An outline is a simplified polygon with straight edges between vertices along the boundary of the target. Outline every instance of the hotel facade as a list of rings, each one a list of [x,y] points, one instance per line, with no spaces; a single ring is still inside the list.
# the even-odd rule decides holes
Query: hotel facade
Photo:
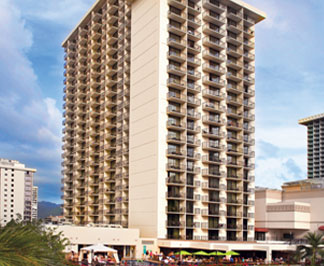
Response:
[[[303,125],[307,127],[307,168],[308,178],[311,179],[320,178],[324,178],[324,114],[320,114],[302,119],[299,120],[299,124]]]
[[[0,225],[4,226],[13,219],[17,219],[20,214],[22,220],[27,221],[31,221],[33,217],[32,216],[33,184],[33,176],[37,169],[28,168],[23,164],[18,161],[14,160],[4,159],[0,158]]]
[[[125,227],[140,229],[141,237],[168,240],[239,241],[254,241],[254,119],[255,95],[254,78],[255,42],[254,25],[265,18],[264,13],[238,0],[217,1],[213,0],[192,1],[176,0],[98,0],[63,43],[65,51],[63,166],[64,217],[75,224],[119,224]]]

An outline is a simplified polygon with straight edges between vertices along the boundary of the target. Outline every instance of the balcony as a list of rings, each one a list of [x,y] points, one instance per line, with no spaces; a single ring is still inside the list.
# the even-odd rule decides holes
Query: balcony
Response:
[[[169,129],[182,130],[180,131],[185,130],[186,126],[187,125],[183,122],[179,122],[171,120],[168,120],[167,123],[167,128]]]
[[[216,197],[203,196],[201,201],[203,202],[201,203],[222,203],[226,202],[226,199],[224,198],[218,197],[214,196]]]
[[[187,77],[193,80],[197,80],[201,78],[201,73],[197,71],[189,69],[187,69]]]
[[[206,11],[204,12],[203,13],[203,20],[208,23],[212,23],[217,25],[220,26],[224,25],[226,22],[226,17],[222,15],[219,15],[212,11]]]
[[[187,110],[187,118],[195,120],[199,120],[201,117],[201,113]]]
[[[202,135],[205,137],[214,138],[223,138],[224,136],[224,132],[223,132],[216,130],[212,131],[214,130],[209,130],[208,128],[204,128],[202,131]]]
[[[220,13],[224,12],[226,10],[226,6],[222,4],[218,1],[212,0],[203,0],[202,3],[204,8],[215,10]]]
[[[226,191],[232,193],[241,193],[243,191],[243,187],[242,186],[230,185],[228,184],[226,188]]]
[[[239,218],[243,217],[242,214],[242,212],[232,211],[227,211],[226,216],[227,214],[227,217]]]
[[[250,49],[250,50],[254,49],[255,45],[255,43],[251,41],[247,40],[245,40],[243,41],[244,47],[245,48]]]
[[[243,75],[240,74],[236,72],[231,72],[229,71],[225,74],[227,74],[226,76],[228,80],[231,80],[237,82],[241,82],[243,78]]]
[[[179,193],[181,192],[176,193],[172,192],[166,192],[166,198],[169,199],[181,200],[185,200],[185,193]]]
[[[169,185],[181,186],[185,186],[185,179],[180,177],[170,177],[166,178],[166,184]]]
[[[243,118],[244,116],[244,120],[253,121],[255,120],[255,115],[253,114],[244,113]]]
[[[249,38],[253,38],[254,36],[254,31],[246,27],[244,27],[244,32],[243,30],[244,34],[244,37]]]
[[[243,49],[239,48],[234,48],[228,47],[227,50],[227,54],[237,58],[240,58],[241,57],[243,53]]]
[[[185,8],[186,4],[184,0],[168,0],[168,4],[182,10]]]
[[[187,88],[188,92],[197,93],[199,93],[201,91],[201,87],[200,85],[196,85],[192,83],[188,83],[187,86]]]
[[[177,79],[173,78],[169,78],[167,81],[168,86],[171,87],[181,90],[184,90],[186,88],[186,84],[185,81],[184,81]]]
[[[247,89],[247,91],[245,88],[244,92],[244,96],[249,97],[254,97],[255,95],[255,91],[251,89]]]
[[[236,160],[230,159],[228,159],[227,162],[227,166],[238,168],[242,168],[244,164],[243,161]]]
[[[206,34],[213,36],[217,38],[223,38],[225,36],[226,32],[226,31],[218,27],[211,26],[210,24],[206,24],[204,25],[203,26],[203,32]]]
[[[241,199],[234,198],[228,197],[226,203],[229,205],[239,205],[243,204],[243,200]]]
[[[186,168],[186,166],[182,164],[177,164],[167,163],[166,165],[166,169],[167,171],[171,171],[184,172]]]
[[[216,65],[208,63],[204,63],[203,66],[203,71],[208,72],[213,74],[222,75],[224,74],[226,70],[225,69],[224,67],[220,67],[219,65]]]
[[[253,85],[255,83],[255,79],[252,77],[248,76],[244,76],[243,80],[244,82],[244,84],[251,85]]]
[[[187,31],[188,39],[190,39],[196,41],[200,40],[201,38],[201,33],[197,32],[199,31],[193,30],[189,30]]]
[[[202,117],[204,118],[202,119],[204,124],[214,125],[219,126],[221,126],[225,124],[225,120],[215,116],[210,115],[206,115]]]
[[[221,41],[220,41],[217,39],[216,38],[214,39],[209,36],[207,36],[203,38],[203,45],[210,48],[219,49],[225,49],[225,44],[226,46],[225,42]]]
[[[195,54],[199,54],[201,51],[201,46],[197,44],[191,44],[189,41],[187,44],[187,48],[188,52]]]
[[[242,11],[238,11],[231,8],[231,9],[226,10],[228,11],[227,13],[227,17],[237,22],[240,22],[243,18],[243,13]]]
[[[249,100],[244,100],[244,103],[243,101],[244,108],[249,109],[253,109],[255,107],[255,103],[253,102],[247,101]]]
[[[244,60],[250,61],[254,61],[255,57],[256,56],[252,53],[250,52],[246,52],[242,55],[244,55]]]
[[[181,144],[185,144],[186,142],[186,138],[179,135],[180,136],[176,136],[172,134],[169,134],[168,133],[167,138],[168,143]]]
[[[180,214],[180,215],[185,213],[185,209],[184,207],[168,206],[166,208],[166,213],[169,214]]]
[[[193,133],[196,134],[200,133],[201,129],[199,126],[193,126],[188,124],[187,126],[187,130],[189,133]]]
[[[201,100],[193,96],[188,96],[187,99],[187,103],[189,106],[198,107],[201,105]]]
[[[244,132],[247,133],[254,133],[255,131],[255,127],[251,126],[243,126]]]
[[[172,24],[168,24],[168,31],[175,34],[179,36],[184,36],[186,33],[186,27],[184,26],[177,26]],[[176,14],[174,13],[170,12],[173,14]]]
[[[186,46],[187,45],[185,40],[173,38],[168,38],[168,45],[179,49],[184,49]]]
[[[248,74],[253,74],[255,71],[255,67],[249,64],[244,64],[244,72]]]
[[[206,76],[204,76],[202,81],[204,85],[210,85],[214,87],[223,88],[225,85],[225,80],[222,80],[222,79],[218,77],[214,77],[205,75]]]
[[[184,23],[186,21],[186,17],[185,13],[180,12],[180,13],[172,11],[173,10],[169,10],[168,13],[168,18],[176,21],[180,23]],[[169,25],[171,25],[170,23]]]
[[[188,65],[192,66],[193,67],[197,67],[201,65],[201,60],[199,58],[195,57],[187,57],[187,61]]]
[[[168,59],[170,59],[176,61],[180,63],[182,63],[186,61],[186,57],[185,53],[179,53],[171,50],[167,53]]]
[[[243,87],[241,85],[237,85],[227,84],[226,89],[228,90],[226,91],[232,92],[236,94],[241,94],[243,91]]]
[[[225,95],[225,94],[215,90],[205,89],[203,91],[203,97],[210,99],[216,100],[220,101],[224,99]]]
[[[218,210],[212,211],[206,208],[207,209],[202,209],[201,211],[201,215],[204,216],[209,216],[213,217],[222,216],[226,216],[226,211],[220,211]]]
[[[225,173],[226,172],[213,170],[211,169],[206,168],[202,170],[202,176],[207,177],[225,177]]]
[[[236,34],[240,34],[242,32],[243,28],[243,26],[241,24],[232,22],[229,22],[227,25],[227,30],[228,30],[235,33]]]
[[[225,146],[224,145],[220,145],[216,143],[210,142],[203,142],[202,145],[202,149],[205,150],[216,151],[220,151],[224,150]]]
[[[219,53],[212,52],[209,50],[204,50],[203,53],[203,58],[209,60],[211,60],[221,63],[225,60],[225,56],[223,54]]]
[[[175,221],[171,220],[167,220],[166,223],[166,227],[169,228],[184,228],[185,226],[185,222],[182,222],[174,220]]]
[[[242,130],[242,126],[244,126],[240,123],[235,121],[229,120],[228,120],[227,124],[227,128],[233,130],[240,131]]]
[[[167,149],[166,152],[167,156],[170,157],[178,158],[182,159],[180,158],[185,158],[186,154],[186,151],[181,149]]]
[[[187,165],[186,168],[186,172],[189,173],[198,174],[200,173],[200,169],[199,167],[191,166]]]
[[[187,7],[188,13],[190,13],[194,15],[199,15],[201,11],[201,7],[192,2],[187,1],[189,2],[187,2]]]
[[[222,191],[226,190],[226,186],[223,184],[212,184],[208,182],[202,182],[202,189],[205,190],[222,190]]]
[[[198,16],[196,17],[188,17],[187,22],[189,27],[192,27],[196,29],[200,27],[201,23],[201,21],[198,17]]]
[[[225,159],[221,158],[220,158],[217,156],[204,155],[202,158],[202,162],[204,163],[213,164],[223,164],[225,163]]]
[[[203,105],[203,109],[204,111],[215,112],[221,113],[225,111],[226,110],[224,106],[220,106],[219,104],[216,104],[212,102],[204,102]]]
[[[167,108],[167,114],[180,117],[184,117],[186,114],[186,109],[184,108],[178,108],[172,105],[169,105]]]

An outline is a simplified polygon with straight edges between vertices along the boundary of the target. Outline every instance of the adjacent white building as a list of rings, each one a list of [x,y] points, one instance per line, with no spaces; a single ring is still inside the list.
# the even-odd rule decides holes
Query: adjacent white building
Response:
[[[32,220],[37,220],[38,216],[38,188],[37,186],[33,186],[32,201]]]
[[[16,219],[20,215],[25,220],[32,220],[32,205],[33,183],[33,176],[37,169],[27,168],[26,169],[25,165],[16,160],[0,159],[0,224],[4,225],[12,219]]]

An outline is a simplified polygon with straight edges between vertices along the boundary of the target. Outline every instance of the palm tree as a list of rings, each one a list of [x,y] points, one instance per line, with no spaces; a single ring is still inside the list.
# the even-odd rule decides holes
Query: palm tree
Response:
[[[309,259],[311,262],[311,266],[316,266],[316,262],[317,258],[319,258],[323,256],[324,252],[324,245],[323,234],[319,233],[316,233],[308,232],[304,237],[307,243],[307,245],[301,245],[297,247],[296,254],[303,259]]]
[[[65,256],[63,251],[68,241],[61,236],[62,235],[56,233],[52,230],[45,229],[40,222],[28,223],[17,221],[12,221],[5,226],[0,228],[0,266],[7,266],[29,265],[34,266],[56,266],[67,265],[65,261]]]

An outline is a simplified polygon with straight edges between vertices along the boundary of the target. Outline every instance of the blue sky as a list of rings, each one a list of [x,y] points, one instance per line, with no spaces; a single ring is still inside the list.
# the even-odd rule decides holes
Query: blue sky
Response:
[[[40,187],[40,200],[60,202],[62,106],[63,54],[61,42],[95,0],[0,0],[0,48],[2,52],[0,58],[0,157],[20,160],[28,166],[39,169],[34,182]],[[268,18],[256,27],[256,180],[256,185],[280,188],[281,182],[306,178],[306,129],[298,125],[297,120],[310,115],[324,112],[324,91],[322,85],[324,81],[324,70],[322,66],[324,59],[324,20],[320,19],[324,11],[324,2],[319,0],[245,0],[267,13]]]

